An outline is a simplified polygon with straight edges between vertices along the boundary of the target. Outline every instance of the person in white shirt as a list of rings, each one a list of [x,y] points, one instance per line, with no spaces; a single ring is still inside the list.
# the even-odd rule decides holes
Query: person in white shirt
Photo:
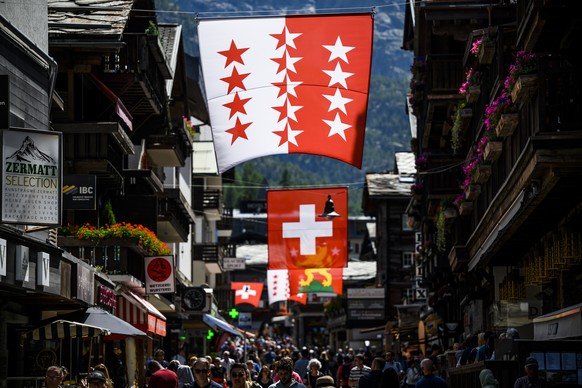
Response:
[[[351,388],[358,388],[359,379],[363,376],[368,375],[371,371],[371,367],[364,365],[364,355],[360,353],[355,356],[354,361],[355,366],[351,369],[349,377],[349,383]]]

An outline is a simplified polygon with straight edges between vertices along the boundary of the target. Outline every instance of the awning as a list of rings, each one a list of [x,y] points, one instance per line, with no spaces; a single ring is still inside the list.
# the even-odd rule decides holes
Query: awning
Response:
[[[86,310],[80,317],[78,320],[84,323],[107,328],[111,333],[112,335],[129,336],[147,336],[147,334],[127,322],[108,312],[100,308],[92,307]]]
[[[22,334],[28,340],[49,340],[69,338],[97,337],[103,335],[109,335],[110,331],[104,328],[78,322],[63,320],[57,320]]]
[[[132,125],[133,118],[130,112],[125,106],[119,97],[114,93],[102,82],[93,74],[89,73],[89,77],[95,84],[104,94],[115,106],[115,112],[121,120],[123,120],[131,132],[133,129],[133,123]]]
[[[548,314],[537,317],[533,319],[534,333],[534,340],[548,340],[582,337],[582,304],[577,304]]]
[[[118,297],[117,304],[117,308],[115,312],[116,316],[132,325],[140,330],[162,336],[166,336],[166,317],[147,300],[129,290],[124,289]]]
[[[218,331],[224,331],[236,336],[244,337],[243,333],[238,329],[232,325],[221,319],[212,316],[208,314],[203,314],[203,322],[207,325],[213,330]]]

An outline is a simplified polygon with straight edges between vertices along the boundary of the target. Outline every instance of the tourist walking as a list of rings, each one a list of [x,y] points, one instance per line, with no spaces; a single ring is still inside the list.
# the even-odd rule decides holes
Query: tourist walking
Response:
[[[441,377],[434,375],[434,365],[432,359],[426,358],[421,361],[420,365],[423,376],[415,385],[416,388],[448,388],[448,384]]]

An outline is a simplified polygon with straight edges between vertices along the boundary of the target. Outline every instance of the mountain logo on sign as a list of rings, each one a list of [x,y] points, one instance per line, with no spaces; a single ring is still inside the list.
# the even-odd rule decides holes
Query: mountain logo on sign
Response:
[[[57,164],[54,158],[38,149],[34,143],[34,141],[28,136],[26,136],[22,143],[21,147],[11,155],[5,158],[7,160],[11,160],[17,162],[26,162],[30,163],[35,162],[44,162],[52,164]]]

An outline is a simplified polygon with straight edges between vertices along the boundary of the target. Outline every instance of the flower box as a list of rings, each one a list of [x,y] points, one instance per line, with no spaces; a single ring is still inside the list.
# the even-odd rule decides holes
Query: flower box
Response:
[[[478,101],[480,94],[480,86],[477,85],[473,85],[468,88],[466,96],[466,101],[469,103],[473,103],[477,101]]]
[[[497,136],[502,138],[506,137],[511,136],[513,132],[517,126],[518,122],[518,113],[505,113],[507,114],[502,114],[497,125],[495,129]]]
[[[502,152],[503,144],[501,141],[489,141],[486,145],[484,150],[483,157],[485,161],[492,162],[496,161],[500,156]]]
[[[481,186],[479,185],[474,184],[468,186],[465,192],[465,196],[466,200],[471,201],[473,201],[477,199],[480,194],[481,190]]]
[[[527,75],[523,75],[519,76],[512,90],[511,95],[512,101],[515,103],[524,103],[532,95],[535,90],[537,86],[537,80],[538,78],[536,74],[531,74]]]
[[[475,179],[475,183],[484,183],[489,179],[492,170],[491,165],[480,164],[476,166],[474,178]]]
[[[482,64],[490,64],[493,62],[493,58],[495,53],[495,43],[493,42],[489,42],[487,43],[483,43],[479,49],[478,58],[479,63]]]
[[[469,201],[462,201],[459,205],[459,215],[464,216],[469,215],[472,213],[473,209],[473,202]]]

